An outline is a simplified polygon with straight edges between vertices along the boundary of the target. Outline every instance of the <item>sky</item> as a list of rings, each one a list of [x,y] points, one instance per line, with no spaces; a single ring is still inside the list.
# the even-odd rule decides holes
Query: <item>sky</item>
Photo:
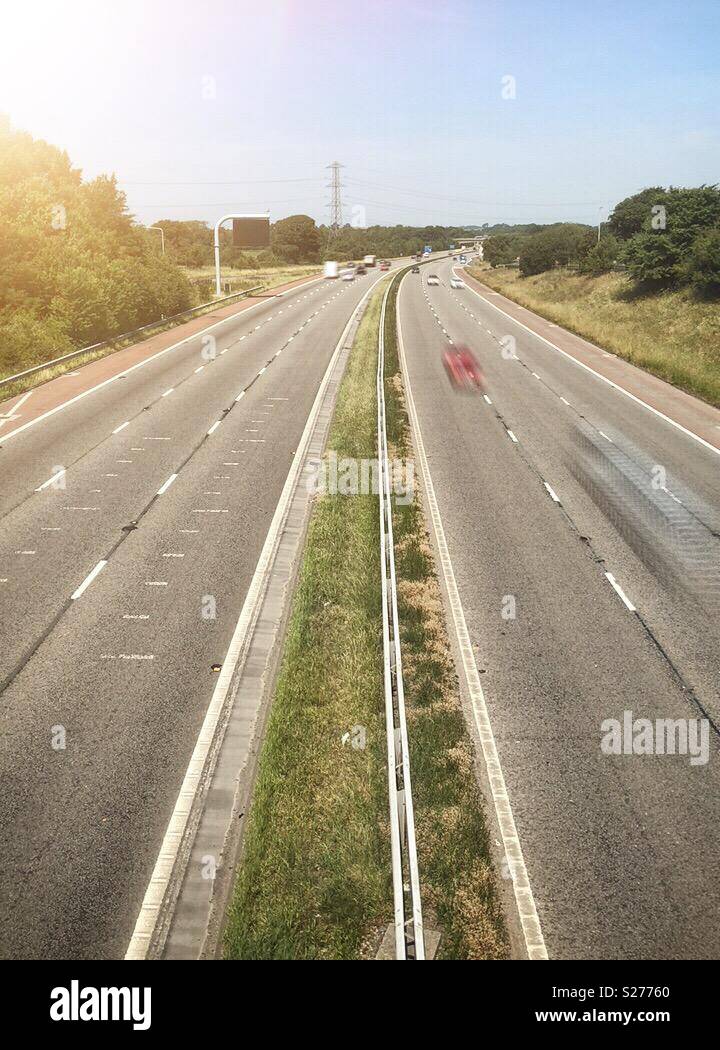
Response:
[[[20,4],[4,10],[0,57],[0,109],[15,126],[64,149],[86,177],[115,172],[133,214],[146,225],[163,218],[215,220],[225,213],[270,211],[272,220],[301,212],[327,222],[329,162],[342,162],[343,219],[354,224],[460,225],[505,222],[599,221],[622,198],[649,185],[696,185],[720,181],[720,1],[712,0],[368,0],[335,4],[325,0],[123,0],[36,0]]]

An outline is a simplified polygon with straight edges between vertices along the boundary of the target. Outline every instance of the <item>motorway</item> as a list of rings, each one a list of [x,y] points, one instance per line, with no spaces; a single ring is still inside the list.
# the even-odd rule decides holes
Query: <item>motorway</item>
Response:
[[[3,482],[0,498],[0,689],[2,696],[0,759],[0,956],[16,958],[121,958],[125,952],[200,728],[229,645],[273,515],[318,388],[346,322],[379,273],[372,271],[351,283],[314,281],[243,311],[186,340],[30,426],[0,431]],[[130,349],[113,356],[115,374],[136,358]],[[84,369],[71,383],[82,390]]]
[[[452,289],[450,260],[403,279],[398,306],[409,385],[462,604],[549,958],[717,958],[720,948],[718,857],[720,853],[720,771],[717,728],[720,723],[720,620],[717,603],[720,560],[720,458],[714,451],[595,376],[533,334],[525,311],[522,325],[500,310],[506,302],[478,286]],[[708,763],[692,764],[688,755],[604,754],[600,747],[604,719],[622,719],[626,710],[635,718],[710,719]],[[441,354],[452,342],[472,347],[488,380],[485,395],[455,392],[445,374]],[[613,370],[615,381],[656,389],[659,382],[587,345],[582,352]],[[682,395],[685,421],[696,414],[701,429],[713,410]],[[427,286],[428,269],[439,274],[441,286]],[[622,461],[623,479],[611,464]]]

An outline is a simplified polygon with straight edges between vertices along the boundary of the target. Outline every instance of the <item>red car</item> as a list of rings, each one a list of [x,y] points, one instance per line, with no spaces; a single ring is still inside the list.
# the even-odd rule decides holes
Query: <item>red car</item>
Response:
[[[457,390],[476,390],[483,393],[486,386],[483,372],[469,347],[461,345],[453,345],[443,351],[443,363],[451,385]]]
[[[389,260],[385,260],[380,264],[380,268],[381,272],[382,270],[386,271],[390,269],[390,264]]]

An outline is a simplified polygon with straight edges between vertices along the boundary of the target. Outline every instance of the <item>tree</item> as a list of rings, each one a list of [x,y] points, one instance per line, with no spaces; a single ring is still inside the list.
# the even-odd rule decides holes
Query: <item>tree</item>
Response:
[[[630,239],[627,243],[622,256],[628,272],[639,283],[658,287],[673,283],[679,279],[683,273],[682,254],[678,246],[667,233],[640,233]]]
[[[620,240],[626,240],[646,229],[651,229],[650,225],[653,214],[652,209],[654,205],[663,204],[666,198],[666,190],[662,187],[650,187],[619,202],[615,207],[608,220],[608,226],[611,232]]]
[[[309,216],[300,214],[291,216],[275,223],[272,228],[271,245],[274,254],[283,257],[289,248],[291,254],[299,255],[299,261],[310,262],[319,261],[322,244],[322,237],[313,219]]]
[[[486,239],[483,243],[483,258],[494,268],[511,264],[517,257],[517,252],[514,248],[514,242],[512,238],[506,235],[498,235]]]
[[[697,292],[703,295],[720,296],[720,229],[716,228],[702,234],[696,239],[690,255],[688,267],[690,279]]]
[[[594,243],[586,248],[580,260],[579,269],[581,273],[593,276],[597,276],[611,271],[620,251],[620,242],[611,234],[605,234],[598,243]]]
[[[578,264],[583,252],[583,245],[587,243],[589,227],[577,224],[564,223],[551,225],[538,233],[525,238],[522,245],[519,258],[520,273],[524,276],[528,276],[546,271],[558,266],[567,266],[571,264]]]

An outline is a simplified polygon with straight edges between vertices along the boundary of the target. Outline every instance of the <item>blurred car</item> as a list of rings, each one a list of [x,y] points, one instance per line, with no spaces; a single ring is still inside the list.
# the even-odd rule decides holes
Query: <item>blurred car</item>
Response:
[[[415,265],[414,267],[413,265],[411,272],[414,274],[419,274],[420,270],[419,266]]]
[[[344,272],[341,279],[344,281],[353,281],[355,278],[355,272],[350,270]]]
[[[427,285],[440,285],[439,277],[435,274],[429,274],[426,281]]]
[[[366,269],[364,265],[358,265],[356,268],[355,272],[357,276],[362,276],[366,274]]]
[[[485,378],[481,368],[470,348],[464,345],[453,345],[443,351],[442,357],[445,370],[451,385],[458,390],[463,390],[483,392],[486,388]]]
[[[465,286],[464,282],[461,278],[453,277],[450,281],[450,288],[464,288]]]
[[[388,260],[383,260],[380,265],[380,270],[382,271],[386,271],[390,269],[390,261]]]

